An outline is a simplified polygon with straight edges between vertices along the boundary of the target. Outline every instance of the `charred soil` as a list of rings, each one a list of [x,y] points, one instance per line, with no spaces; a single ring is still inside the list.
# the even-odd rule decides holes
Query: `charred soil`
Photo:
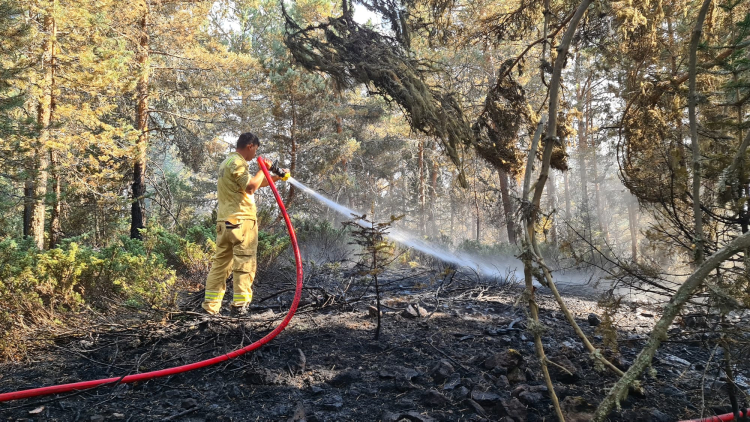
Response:
[[[384,274],[383,329],[380,341],[373,341],[376,313],[371,292],[361,283],[334,295],[321,280],[311,279],[300,309],[288,328],[266,347],[217,366],[142,383],[110,386],[74,393],[0,404],[2,420],[94,421],[109,420],[143,421],[158,420],[201,421],[446,421],[477,420],[530,421],[554,420],[554,414],[534,351],[532,337],[525,329],[527,317],[523,306],[514,306],[522,290],[516,285],[459,273],[448,277],[436,271],[408,268]],[[186,295],[180,312],[164,313],[148,321],[100,322],[87,329],[59,335],[31,353],[26,362],[2,364],[0,368],[0,392],[150,371],[202,360],[240,348],[270,332],[283,317],[291,297],[283,284],[259,280],[256,289],[257,304],[247,318],[205,317],[194,311],[201,292]],[[670,421],[727,412],[726,382],[717,375],[717,353],[705,342],[711,335],[704,330],[675,326],[643,383],[645,395],[631,395],[611,417],[612,421]],[[568,420],[587,420],[616,377],[597,369],[550,296],[538,291],[545,349],[552,362],[552,377]],[[591,299],[570,298],[570,306],[587,335],[619,366],[625,369],[641,348],[660,311],[631,303],[613,314],[609,332],[601,325],[602,311]]]

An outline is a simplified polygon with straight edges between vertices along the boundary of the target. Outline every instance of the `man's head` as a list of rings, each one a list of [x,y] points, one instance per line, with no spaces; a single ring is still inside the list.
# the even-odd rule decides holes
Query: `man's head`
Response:
[[[246,132],[241,134],[238,139],[236,145],[236,151],[247,161],[249,161],[256,157],[258,147],[260,144],[259,138],[254,134],[250,132]]]

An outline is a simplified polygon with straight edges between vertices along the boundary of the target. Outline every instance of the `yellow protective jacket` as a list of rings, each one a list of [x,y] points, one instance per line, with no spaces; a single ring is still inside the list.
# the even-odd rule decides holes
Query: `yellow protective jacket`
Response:
[[[245,190],[251,177],[247,161],[238,152],[233,152],[220,164],[218,179],[218,208],[217,221],[229,221],[236,224],[236,220],[256,220],[256,206],[253,194],[247,194]]]

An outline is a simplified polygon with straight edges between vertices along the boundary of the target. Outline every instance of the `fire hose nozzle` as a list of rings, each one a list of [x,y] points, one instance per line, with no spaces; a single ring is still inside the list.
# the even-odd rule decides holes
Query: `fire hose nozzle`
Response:
[[[269,170],[280,177],[282,181],[287,181],[291,176],[289,172],[285,172],[280,169],[278,165],[278,160],[275,160],[271,166],[270,166]]]

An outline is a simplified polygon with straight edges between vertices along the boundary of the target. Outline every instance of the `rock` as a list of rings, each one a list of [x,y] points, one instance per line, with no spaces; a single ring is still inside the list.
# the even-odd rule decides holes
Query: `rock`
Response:
[[[396,367],[392,369],[388,369],[380,370],[378,374],[379,378],[387,380],[390,379],[396,379],[399,374]]]
[[[656,409],[651,409],[650,412],[652,419],[653,422],[672,422],[676,419]]]
[[[508,390],[510,387],[510,383],[506,375],[500,375],[497,379],[495,383],[496,387],[501,390]]]
[[[460,374],[456,373],[452,373],[445,382],[443,386],[443,390],[451,390],[455,388],[461,383],[461,379]]]
[[[601,320],[596,314],[592,313],[590,313],[587,318],[588,324],[591,326],[595,327],[601,324]]]
[[[469,407],[476,413],[484,417],[488,416],[487,415],[486,412],[482,406],[480,404],[475,401],[471,399],[465,399],[463,403]]]
[[[523,356],[515,349],[509,349],[505,352],[496,353],[484,361],[483,366],[486,369],[493,369],[499,367],[509,369],[523,366],[524,360]]]
[[[300,374],[304,372],[306,367],[306,357],[301,349],[297,348],[295,353],[293,353],[287,363],[289,369],[291,373],[296,374]]]
[[[125,414],[119,413],[113,413],[112,416],[113,419],[125,419]]]
[[[343,406],[343,398],[339,395],[333,395],[323,399],[319,404],[323,410],[336,411],[340,410]]]
[[[686,392],[683,391],[673,386],[666,386],[662,388],[659,391],[665,395],[678,400],[686,400],[687,398]]]
[[[421,403],[427,406],[434,407],[440,407],[450,403],[449,399],[435,389],[430,389],[424,393],[421,399]]]
[[[708,321],[705,315],[695,314],[688,314],[690,315],[683,316],[681,320],[682,324],[686,327],[691,328],[708,328],[709,326]]]
[[[516,398],[513,398],[509,400],[501,400],[500,405],[504,413],[509,417],[513,419],[517,422],[526,422],[527,410],[526,406],[522,403]]]
[[[572,384],[576,382],[580,379],[576,366],[564,355],[558,355],[550,358],[550,360],[556,364],[549,364],[548,367],[551,377],[555,380],[568,384]],[[569,372],[567,372],[556,365],[558,365],[564,368]]]
[[[423,415],[415,411],[402,413],[403,412],[389,412],[387,411],[381,415],[381,420],[384,422],[398,422],[402,421],[417,422],[435,422],[435,419],[426,415]]]
[[[471,399],[480,404],[484,406],[493,406],[500,403],[501,397],[495,393],[478,391],[479,390],[474,390],[471,394]]]
[[[371,305],[369,306],[368,307],[368,317],[373,318],[377,318],[378,316],[378,311],[377,307]],[[381,311],[380,310],[380,314],[381,318],[383,316],[383,312]]]
[[[106,418],[102,415],[94,415],[90,417],[90,421],[93,422],[103,422],[105,419]]]
[[[304,405],[301,401],[300,403],[298,403],[291,418],[286,421],[288,422],[307,422],[306,412],[305,411]]]
[[[421,317],[420,313],[417,308],[421,308],[417,305],[416,309],[413,305],[409,304],[407,307],[401,314],[403,317],[412,319]]]
[[[565,417],[566,421],[573,422],[587,422],[591,420],[596,409],[593,405],[589,404],[586,400],[579,396],[567,396],[561,403],[561,409]]]
[[[312,393],[317,395],[318,394],[323,393],[321,392],[325,391],[322,387],[314,385],[311,388]]]
[[[278,404],[269,410],[270,413],[277,418],[287,414],[290,410],[291,408],[292,407],[286,404]]]
[[[450,362],[444,359],[438,362],[432,369],[430,373],[432,377],[436,382],[440,383],[447,379],[447,378],[456,371]]]
[[[328,383],[336,387],[344,387],[349,385],[355,382],[361,380],[362,376],[360,371],[355,369],[347,369],[337,375]]]
[[[512,368],[508,373],[507,378],[510,384],[515,384],[523,382],[526,382],[526,376],[525,374],[520,368],[516,367],[517,368]]]
[[[628,421],[639,422],[675,422],[677,418],[671,417],[656,409],[640,408],[642,409],[629,409],[622,412],[622,417]]]
[[[454,392],[454,397],[458,399],[461,399],[467,397],[470,393],[469,389],[468,388],[464,386],[459,386]]]
[[[523,403],[530,406],[542,400],[547,391],[547,387],[543,385],[535,386],[531,386],[524,384],[515,388],[512,393],[512,396],[517,398]]]
[[[186,398],[181,401],[181,406],[183,409],[187,409],[192,408],[198,406],[197,400],[193,398]]]
[[[607,359],[611,362],[614,366],[623,371],[627,371],[630,367],[632,363],[628,360],[624,358],[621,354],[617,354],[619,355],[613,355]]]
[[[45,407],[46,406],[41,406],[27,412],[31,415],[36,415],[40,414],[44,411]]]
[[[673,366],[690,366],[691,364],[690,362],[686,360],[670,354],[666,354],[662,357],[665,361]]]

